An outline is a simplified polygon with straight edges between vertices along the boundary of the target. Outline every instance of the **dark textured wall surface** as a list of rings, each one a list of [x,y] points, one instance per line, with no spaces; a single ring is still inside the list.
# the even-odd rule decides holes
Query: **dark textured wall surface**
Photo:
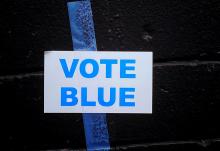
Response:
[[[110,142],[112,149],[143,150],[216,150],[220,150],[220,126],[219,122],[220,108],[220,63],[219,16],[220,3],[216,0],[183,1],[147,0],[92,0],[92,6],[98,50],[103,51],[107,50],[114,51],[153,51],[154,55],[153,100],[153,115],[129,114],[111,114],[107,115],[110,137]],[[44,150],[69,148],[70,149],[85,149],[85,139],[81,114],[43,114],[43,52],[47,50],[71,50],[72,46],[66,0],[39,0],[35,1],[25,0],[3,0],[1,7],[1,19],[0,30],[3,37],[0,55],[0,83],[1,101],[7,104],[1,107],[5,108],[6,137],[8,150]]]

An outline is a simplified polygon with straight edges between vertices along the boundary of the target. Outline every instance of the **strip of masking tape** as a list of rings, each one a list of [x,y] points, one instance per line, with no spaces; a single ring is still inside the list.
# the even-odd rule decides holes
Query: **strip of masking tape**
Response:
[[[71,30],[73,46],[73,50],[82,51],[97,51],[96,42],[94,27],[92,15],[91,4],[89,0],[85,0],[87,1],[83,1],[71,2],[67,3]],[[106,114],[88,113],[84,113],[83,116],[84,127],[86,140],[87,150],[110,150],[110,148],[108,130],[106,119]]]

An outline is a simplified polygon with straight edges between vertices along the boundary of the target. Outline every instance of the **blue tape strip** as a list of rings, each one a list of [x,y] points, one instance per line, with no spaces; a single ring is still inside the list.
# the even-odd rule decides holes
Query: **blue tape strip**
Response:
[[[70,2],[66,5],[68,5],[68,10],[71,29],[73,45],[73,49],[76,50],[96,51],[97,50],[96,43],[94,27],[92,15],[91,4],[89,0],[86,1]],[[83,119],[85,132],[86,140],[87,150],[110,150],[109,139],[108,130],[106,120],[106,114],[97,114],[91,113],[93,114],[85,113],[87,114],[83,114]]]

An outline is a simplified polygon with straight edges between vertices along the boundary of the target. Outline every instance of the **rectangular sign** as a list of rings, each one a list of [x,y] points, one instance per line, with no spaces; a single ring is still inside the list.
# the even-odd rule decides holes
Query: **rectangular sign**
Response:
[[[44,57],[44,112],[47,113],[152,113],[152,52],[114,52],[86,51],[46,51]]]

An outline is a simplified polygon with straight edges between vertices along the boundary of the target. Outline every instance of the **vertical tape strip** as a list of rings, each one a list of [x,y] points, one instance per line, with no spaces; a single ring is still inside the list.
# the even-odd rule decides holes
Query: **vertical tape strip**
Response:
[[[66,5],[68,5],[68,10],[71,29],[73,45],[73,49],[76,50],[96,51],[97,50],[96,43],[94,27],[92,16],[91,4],[89,0],[84,1],[70,2]],[[110,150],[108,131],[106,120],[106,114],[93,114],[86,113],[84,114],[83,115],[83,119],[85,132],[86,140],[87,150]]]

